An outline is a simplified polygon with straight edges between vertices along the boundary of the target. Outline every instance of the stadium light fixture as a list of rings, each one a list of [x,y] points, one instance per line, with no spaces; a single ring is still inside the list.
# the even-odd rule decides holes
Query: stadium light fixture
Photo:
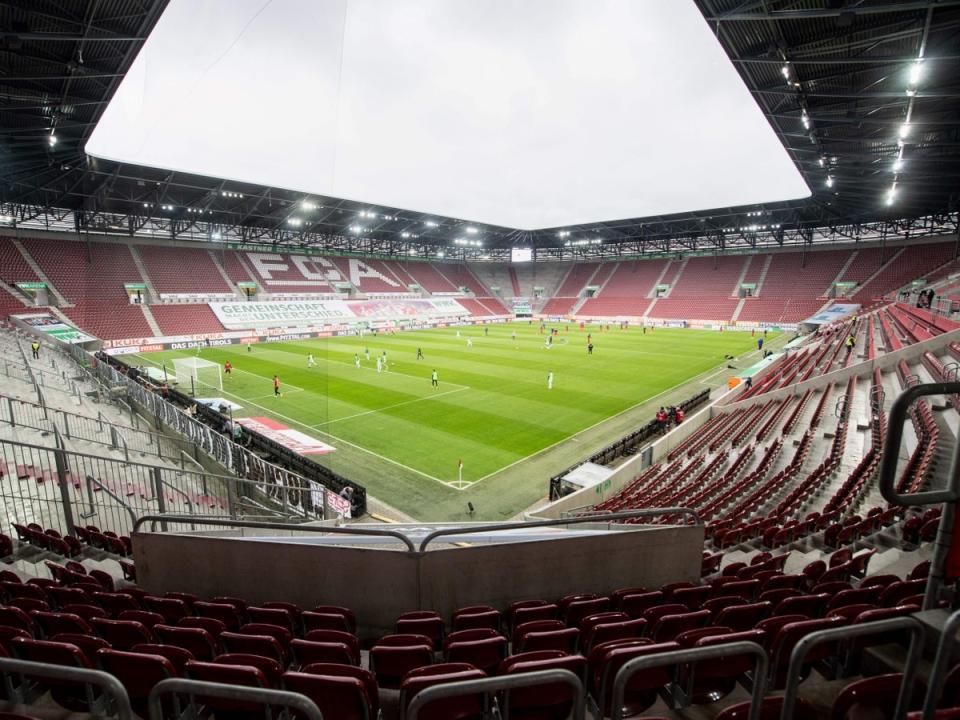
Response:
[[[887,194],[886,199],[886,205],[890,206],[894,203],[896,194],[896,182],[891,187]]]
[[[805,129],[810,129],[810,120],[808,115],[806,109],[803,109],[801,115],[801,120],[803,125]]]
[[[479,233],[479,230],[475,227],[469,226],[464,229],[466,233],[471,235],[475,235]]]
[[[436,253],[436,257],[441,258],[441,259],[445,257],[445,252],[441,250]]]
[[[428,220],[429,221],[425,221],[425,225],[428,227],[433,228],[439,227],[437,222]]]
[[[781,72],[784,78],[789,81],[790,75],[790,69],[788,64],[784,64],[781,68]]]
[[[301,203],[302,208],[306,211],[312,211],[317,209],[318,205],[309,200],[304,199]]]
[[[909,83],[912,86],[917,86],[921,77],[923,68],[922,65],[922,61],[918,59],[910,68]]]
[[[825,165],[825,158],[821,156],[819,159],[819,163],[820,167],[824,167]]]
[[[407,239],[410,238],[410,233],[405,231],[403,232],[401,232],[401,236],[403,239]]]
[[[53,130],[52,129],[48,138],[48,142],[50,147],[54,147],[58,143],[58,139]]]
[[[566,230],[562,230],[564,231],[560,231],[557,233],[558,237],[563,238],[567,237],[570,235],[570,231]]]
[[[303,220],[299,218],[295,217],[291,217],[287,219],[288,224],[294,227],[299,227],[303,224]]]
[[[13,216],[7,215],[0,215],[0,223],[12,223],[14,220]]]
[[[902,140],[906,139],[909,135],[911,128],[909,123],[905,122],[900,126],[899,133],[899,139]]]
[[[357,234],[362,233],[363,229],[360,225],[354,224],[349,227],[350,232]]]
[[[898,157],[893,164],[893,173],[899,173],[902,169],[903,165],[903,161],[901,157]]]
[[[832,188],[834,184],[834,180],[832,176],[833,175],[828,175],[826,179],[826,185],[828,188]]]
[[[222,235],[218,232],[214,232],[211,236],[211,240],[218,241],[222,239]]]

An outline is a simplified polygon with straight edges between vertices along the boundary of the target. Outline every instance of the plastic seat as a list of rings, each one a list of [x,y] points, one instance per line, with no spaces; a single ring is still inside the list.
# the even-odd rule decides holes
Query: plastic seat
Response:
[[[37,629],[35,624],[29,615],[18,607],[6,606],[0,606],[0,626],[4,626],[22,629],[32,635],[36,633]]]
[[[656,606],[662,602],[664,597],[662,591],[655,591],[651,592],[626,595],[620,601],[618,609],[627,614],[633,618],[641,618],[647,610]]]
[[[456,642],[448,644],[445,653],[446,662],[458,662],[467,663],[489,674],[493,673],[507,654],[507,640],[501,636],[479,640]]]
[[[90,620],[95,617],[107,617],[107,611],[98,605],[88,604],[70,604],[62,607],[60,612],[77,615],[89,623]]]
[[[107,648],[97,652],[97,663],[105,671],[116,677],[124,686],[129,696],[134,710],[142,717],[145,713],[147,701],[150,692],[157,683],[165,679],[177,676],[177,672],[170,660],[161,655],[121,651]]]
[[[442,618],[437,614],[431,611],[416,611],[401,615],[397,620],[395,626],[395,634],[402,634],[410,633],[423,635],[429,638],[434,648],[442,647],[445,628]]]
[[[899,582],[900,580],[896,575],[890,574],[879,574],[865,577],[860,583],[859,588],[870,587],[876,585],[883,587],[886,587],[895,582]]]
[[[716,618],[720,611],[728,607],[743,605],[749,604],[741,598],[737,597],[723,597],[709,599],[703,604],[702,608],[711,612],[711,617]]]
[[[514,626],[511,642],[514,648],[518,647],[523,641],[525,635],[531,632],[542,632],[567,629],[562,621],[554,619],[545,619],[526,622]]]
[[[405,715],[407,707],[417,694],[428,687],[451,682],[486,678],[486,674],[467,663],[444,663],[412,670],[404,677],[400,689],[400,704],[401,716]],[[483,693],[471,695],[463,695],[433,701],[423,706],[417,717],[425,720],[482,720],[485,708],[485,699]]]
[[[93,667],[90,661],[78,646],[72,644],[20,637],[11,640],[10,644],[14,656],[23,660],[45,664],[88,669]],[[96,698],[93,689],[86,684],[73,681],[43,678],[34,680],[42,688],[49,688],[54,699],[62,706],[75,711],[88,711]]]
[[[347,644],[340,642],[325,642],[296,639],[291,642],[291,650],[297,666],[302,667],[310,664],[321,663],[350,664],[359,665],[359,660]]]
[[[324,613],[313,611],[304,611],[301,617],[305,633],[314,630],[334,630],[349,633],[355,632],[351,629],[351,624],[348,617],[339,613]]]
[[[705,585],[685,588],[680,588],[674,591],[671,597],[672,602],[685,605],[689,610],[694,611],[701,609],[702,605],[710,598],[712,591],[711,587]]]
[[[195,661],[189,661],[186,666],[187,678],[208,682],[249,687],[268,688],[268,682],[260,669],[249,665],[234,665]],[[262,705],[258,703],[227,700],[212,697],[196,696],[195,700],[203,705],[217,717],[224,716],[232,718],[255,718],[262,719],[264,715]]]
[[[180,647],[191,652],[198,661],[210,662],[217,656],[217,644],[214,638],[205,630],[201,628],[195,628],[158,625],[153,628],[161,644]]]
[[[324,614],[333,614],[342,616],[345,620],[347,625],[346,631],[355,634],[356,632],[356,617],[354,612],[349,608],[336,605],[318,605],[313,608],[313,612]]]
[[[516,609],[513,615],[511,628],[522,624],[539,620],[545,620],[558,619],[560,615],[560,609],[558,605],[553,603],[545,603],[540,605],[523,607]]]
[[[717,714],[714,720],[746,720],[750,717],[751,702],[748,701],[729,706]],[[783,696],[765,697],[761,707],[760,720],[780,720],[783,702]],[[802,698],[798,697],[793,710],[792,720],[818,720],[817,712],[811,704]]]
[[[375,676],[380,687],[391,689],[399,689],[402,681],[408,671],[433,664],[433,652],[431,646],[426,644],[405,646],[393,646],[375,645],[369,652],[370,667]]]
[[[667,615],[660,617],[650,630],[650,637],[656,642],[660,643],[674,640],[680,634],[706,625],[710,617],[710,613],[707,609],[694,612],[689,612],[671,615]]]
[[[90,624],[77,615],[70,613],[62,613],[35,611],[30,614],[41,630],[44,637],[48,639],[60,633],[69,633],[92,634],[93,630]]]
[[[649,609],[644,613],[643,617],[648,623],[651,629],[662,616],[681,614],[688,612],[686,606],[676,603],[666,603]]]
[[[768,590],[760,593],[757,599],[758,602],[770,602],[773,608],[784,599],[792,597],[798,597],[803,594],[800,589],[792,588],[778,588],[780,589]]]
[[[591,693],[605,716],[610,716],[613,682],[620,669],[629,661],[638,657],[680,649],[680,645],[674,642],[641,645],[610,647],[603,655],[595,676],[591,678],[592,686]],[[635,673],[627,683],[624,704],[629,714],[637,714],[647,709],[656,701],[659,690],[673,681],[673,668],[660,666]]]
[[[723,656],[700,662],[691,668],[690,674],[686,680],[688,696],[694,704],[712,703],[722,698],[734,690],[738,680],[752,670],[754,663],[754,656],[734,655]],[[765,633],[760,630],[750,630],[743,632],[712,635],[700,638],[694,643],[694,647],[711,647],[742,641],[753,642],[763,647],[765,642]]]
[[[816,631],[840,627],[848,624],[844,618],[836,617],[806,620],[788,624],[780,628],[773,641],[771,656],[771,689],[784,689],[786,678],[786,671],[790,658],[790,654],[797,643],[804,636]],[[836,655],[836,643],[820,643],[811,649],[804,662],[804,668],[808,669],[813,663],[822,659]]]
[[[610,609],[611,605],[609,598],[602,597],[570,601],[563,610],[563,621],[568,627],[577,628],[582,619],[591,615],[604,612]]]
[[[554,630],[536,631],[525,633],[518,647],[514,647],[514,652],[527,652],[539,650],[558,650],[570,653],[575,653],[579,639],[580,631],[574,627]]]
[[[324,718],[337,718],[341,720],[374,720],[377,716],[364,682],[358,678],[300,672],[285,672],[282,677],[281,682],[284,689],[302,694],[313,701],[320,710]]]
[[[353,634],[341,631],[331,630],[313,630],[306,634],[304,639],[308,641],[342,643],[347,645],[353,655],[357,660],[357,664],[359,664],[360,654],[360,644],[358,638]],[[418,640],[416,643],[406,643],[409,644],[418,644],[423,641]]]
[[[833,596],[828,602],[826,610],[828,613],[834,609],[851,605],[864,604],[876,604],[882,591],[878,585],[872,587],[851,589],[842,591]]]
[[[93,601],[104,609],[107,613],[109,617],[116,618],[121,613],[126,610],[135,610],[140,609],[140,605],[132,596],[122,593],[93,592],[92,597]]]
[[[5,581],[0,582],[0,592],[7,601],[17,598],[29,598],[44,601],[48,601],[48,594],[43,588],[34,584]]]
[[[797,574],[783,574],[773,576],[764,581],[761,587],[763,592],[780,589],[793,589],[799,587],[804,581],[804,576]]]
[[[896,705],[903,678],[901,673],[889,673],[854,681],[843,688],[834,701],[831,711],[831,720],[855,720],[866,717],[884,718],[890,716],[892,710]],[[922,696],[922,692],[915,692],[913,698],[915,705]]]
[[[475,606],[460,609],[453,614],[451,622],[451,628],[452,632],[469,629],[486,628],[498,630],[500,626],[500,613],[496,610],[487,606]]]
[[[568,685],[560,683],[549,683],[542,685],[501,692],[498,699],[504,716],[513,720],[541,720],[568,717],[573,703],[573,692]],[[545,652],[539,653],[520,653],[504,660],[497,671],[497,675],[504,675],[533,672],[551,669],[559,669],[568,670],[582,678],[585,672],[586,660],[582,655],[562,655]]]
[[[712,622],[716,625],[729,626],[733,632],[743,632],[754,629],[758,623],[771,612],[771,602],[758,602],[748,604],[731,606],[723,609],[712,618]]]
[[[143,599],[142,603],[144,608],[149,611],[160,614],[164,620],[164,624],[171,625],[175,625],[183,618],[190,616],[192,612],[189,605],[182,600],[172,598],[148,596]]]
[[[623,621],[597,624],[591,627],[588,634],[581,634],[581,646],[586,653],[597,645],[615,640],[637,638],[643,636],[646,631],[647,621],[641,618]]]
[[[144,610],[125,610],[118,617],[119,620],[130,620],[139,622],[149,629],[159,624],[164,624],[164,619],[161,614]]]
[[[289,610],[280,608],[275,608],[257,607],[253,606],[247,608],[247,616],[251,624],[272,625],[285,629],[291,636],[295,631],[297,626],[297,622],[295,618]]]
[[[845,605],[832,609],[827,612],[828,617],[833,616],[842,617],[851,622],[864,611],[876,609],[876,606],[868,604],[855,604],[851,605]]]
[[[51,587],[45,591],[49,597],[57,607],[62,609],[64,606],[74,604],[90,604],[93,600],[85,590],[71,587]]]
[[[359,680],[362,684],[369,700],[371,707],[371,712],[369,717],[373,720],[378,717],[380,708],[378,687],[373,673],[366,669],[350,665],[337,665],[317,663],[304,667],[301,672],[306,674],[333,677],[347,677]]]
[[[241,619],[246,618],[246,611],[249,605],[249,603],[244,599],[231,596],[222,595],[211,598],[210,602],[213,604],[225,604],[233,606],[237,611]]]
[[[191,652],[183,648],[172,645],[151,643],[145,643],[134,646],[130,652],[144,654],[158,655],[166,658],[171,664],[179,675],[183,673],[187,662],[196,659]]]
[[[15,607],[28,613],[41,612],[51,612],[51,605],[45,600],[39,600],[35,598],[23,597],[19,597],[8,600],[7,607]]]
[[[221,621],[211,617],[199,617],[189,616],[181,619],[177,624],[178,627],[191,628],[200,628],[206,630],[219,644],[219,637],[229,628]]]
[[[268,687],[275,688],[279,687],[280,679],[283,672],[283,665],[275,659],[257,654],[243,653],[225,653],[218,656],[214,662],[223,665],[254,667],[263,674]]]
[[[240,634],[255,635],[265,635],[273,638],[278,642],[286,657],[289,657],[289,647],[292,637],[290,630],[277,625],[260,623],[248,623],[240,627]]]
[[[8,656],[12,654],[9,642],[16,637],[32,637],[25,629],[5,626],[0,626],[0,650],[4,651]]]
[[[831,596],[825,593],[814,595],[808,595],[786,598],[776,605],[773,611],[773,615],[783,615],[800,614],[812,619],[817,618],[822,616],[826,608],[828,602]]]
[[[81,650],[92,666],[95,662],[96,654],[99,650],[106,647],[110,647],[106,640],[100,637],[93,635],[70,633],[62,633],[51,638],[51,642],[66,643],[74,645]]]
[[[91,624],[98,634],[110,643],[113,648],[119,650],[128,650],[138,643],[153,643],[155,639],[152,631],[139,622],[123,620],[113,620],[102,618],[95,618],[91,620]]]
[[[174,592],[165,592],[163,596],[164,598],[177,599],[183,601],[186,605],[192,609],[194,605],[200,598],[194,594],[182,592]]]
[[[222,602],[205,602],[199,601],[193,604],[194,612],[200,617],[205,617],[215,619],[221,622],[225,625],[227,630],[237,631],[243,623],[240,612],[236,606],[230,603]]]
[[[760,581],[755,579],[750,580],[740,580],[722,585],[713,589],[712,597],[725,597],[730,596],[739,597],[747,601],[752,601],[756,596],[760,587]]]
[[[488,628],[470,628],[472,629],[460,630],[450,633],[445,637],[443,650],[445,651],[450,644],[457,642],[469,642],[491,638],[501,637],[500,633],[495,630]]]
[[[923,594],[926,588],[926,579],[893,582],[884,589],[880,595],[878,604],[883,607],[893,607],[900,604],[905,599],[918,594]]]
[[[227,631],[222,634],[220,640],[225,650],[229,653],[239,653],[257,655],[272,659],[281,664],[286,665],[286,655],[280,644],[275,638],[265,635],[252,635]]]
[[[510,633],[516,624],[515,617],[517,611],[525,608],[540,607],[550,604],[545,601],[540,599],[525,600],[516,601],[509,604],[503,614],[504,631]]]

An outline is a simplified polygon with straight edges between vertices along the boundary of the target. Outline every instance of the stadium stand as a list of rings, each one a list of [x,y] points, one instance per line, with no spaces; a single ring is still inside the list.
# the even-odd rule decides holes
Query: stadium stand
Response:
[[[667,270],[671,261],[655,260],[653,261],[630,261],[602,266],[593,279],[592,284],[597,284],[601,286],[598,294],[588,300],[581,306],[579,314],[589,317],[637,316],[646,314],[655,285]]]
[[[849,257],[849,253],[845,251],[826,251],[810,253],[789,252],[773,254],[758,282],[758,287],[753,297],[747,298],[737,320],[760,322],[797,322],[813,315],[827,302],[826,296],[832,282]]]
[[[744,269],[746,259],[741,256],[724,257],[695,257],[690,259],[675,282],[668,297],[659,299],[647,312],[652,317],[667,319],[688,319],[692,318],[722,320],[730,319],[739,302],[736,285]]]
[[[208,305],[190,304],[156,305],[151,307],[152,314],[164,335],[173,336],[184,333],[187,329],[191,334],[212,333],[222,333],[225,329]]]
[[[136,249],[142,259],[154,287],[158,293],[187,294],[222,293],[233,295],[233,290],[226,284],[209,253],[205,250],[180,247],[169,247],[145,245],[137,245]]]

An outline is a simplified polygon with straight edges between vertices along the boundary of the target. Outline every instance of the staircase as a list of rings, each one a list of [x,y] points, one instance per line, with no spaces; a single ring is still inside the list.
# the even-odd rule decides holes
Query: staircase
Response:
[[[665,263],[665,264],[660,274],[655,281],[647,294],[647,298],[656,298],[656,293],[658,286],[662,284],[665,276],[668,270],[672,265],[672,261]]]
[[[906,250],[905,246],[896,252],[872,274],[863,280],[863,281],[856,289],[855,295],[861,292],[882,272],[898,258]]]
[[[139,273],[147,289],[147,296],[148,302],[159,302],[160,298],[154,287],[137,248],[133,245],[127,245],[129,249]],[[148,325],[152,320],[152,314],[148,319]],[[163,334],[158,332],[158,336]],[[154,327],[155,323],[150,326]]]
[[[773,260],[773,254],[766,255],[766,260],[764,266],[758,279],[757,285],[754,292],[754,296],[759,296],[770,266]]]
[[[757,256],[751,255],[747,255],[741,272],[731,293],[731,297],[738,297],[739,295],[741,286],[748,272],[753,260]],[[739,312],[739,307],[735,314],[734,319]]]
[[[21,254],[27,263],[36,274],[45,284],[49,295],[52,295],[56,300],[58,306],[65,307],[74,307],[56,288],[20,241],[16,238],[10,237],[10,241],[17,249]]]
[[[239,301],[243,301],[245,298],[226,272],[215,252],[211,250],[208,253],[214,265],[223,279]]]
[[[521,297],[522,295],[519,281],[515,269],[511,265],[508,269],[508,271],[512,287],[513,295],[515,297]]]
[[[11,286],[4,281],[0,280],[0,289],[1,289],[7,292],[19,301],[25,306],[25,309],[28,309],[33,306],[28,305],[23,297]]]
[[[735,324],[746,303],[747,299],[746,297],[742,297],[739,302],[732,315],[730,320],[731,324]]]
[[[824,291],[823,295],[828,296],[830,291],[835,285],[838,282],[843,278],[848,269],[859,254],[859,251],[853,251],[831,283],[829,287]]]
[[[140,304],[139,306],[143,313],[146,321],[154,333],[154,337],[162,337],[164,333],[156,321],[148,305],[144,304]]]

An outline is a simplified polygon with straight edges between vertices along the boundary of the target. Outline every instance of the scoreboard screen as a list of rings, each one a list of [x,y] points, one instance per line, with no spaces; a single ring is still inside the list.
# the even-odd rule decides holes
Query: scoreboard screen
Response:
[[[532,248],[528,247],[513,247],[511,250],[511,262],[515,263],[528,262],[532,262]]]

